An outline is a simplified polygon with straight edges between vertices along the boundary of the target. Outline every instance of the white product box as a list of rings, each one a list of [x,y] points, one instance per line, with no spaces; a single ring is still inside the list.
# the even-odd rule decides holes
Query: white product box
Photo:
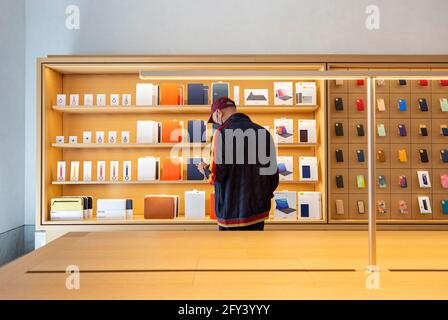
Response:
[[[86,144],[90,144],[92,141],[92,133],[89,131],[84,131],[83,134],[83,143]]]
[[[143,158],[138,158],[138,180],[141,181],[151,181],[159,179],[160,173],[160,158],[150,157],[145,157]]]
[[[298,220],[318,219],[322,219],[322,213],[321,192],[298,192],[297,198],[298,208]]]
[[[432,210],[429,197],[427,196],[420,196],[418,197],[419,209],[421,214],[431,214],[432,212]]]
[[[123,181],[131,181],[132,179],[132,162],[130,161],[123,161]]]
[[[96,143],[104,143],[105,139],[104,141],[104,131],[97,131],[96,134]]]
[[[124,106],[128,106],[132,105],[132,95],[130,94],[123,94],[122,97],[122,105]]]
[[[79,94],[70,94],[69,99],[70,97],[70,106],[79,106]]]
[[[158,122],[152,121],[137,121],[137,143],[158,143],[159,141],[159,128],[160,124]]]
[[[294,176],[293,171],[294,173],[293,157],[291,156],[281,156],[277,157],[277,165],[279,173],[279,180],[282,181],[292,181]]]
[[[86,181],[91,181],[92,179],[92,162],[90,161],[84,161],[83,164],[83,180]]]
[[[97,164],[97,180],[100,181],[105,181],[106,171],[106,162],[104,161],[98,161]]]
[[[70,181],[75,181],[75,182],[79,180],[79,161],[71,161],[70,174]]]
[[[69,144],[77,144],[77,136],[69,136]]]
[[[84,94],[84,106],[93,106],[93,94]]]
[[[287,119],[283,118],[281,119],[274,119],[274,139],[275,143],[293,143],[294,134],[294,130],[293,119]]]
[[[67,105],[66,100],[66,95],[64,94],[58,94],[57,97],[57,106],[65,106]]]
[[[117,132],[115,131],[109,131],[108,134],[108,143],[111,144],[115,144],[117,141]]]
[[[113,106],[119,106],[120,104],[120,94],[111,94],[110,97],[110,105]]]
[[[130,132],[128,131],[122,131],[121,136],[121,143],[123,144],[130,143]]]
[[[240,104],[240,87],[238,86],[234,86],[233,89],[233,96],[236,107],[237,106]]]
[[[296,220],[297,218],[296,192],[292,192],[285,190],[287,191],[278,191],[274,192],[274,204],[275,202],[274,217],[276,219],[281,219]]]
[[[297,82],[296,85],[296,104],[299,105],[315,105],[316,103],[316,83],[314,82]]]
[[[185,219],[205,219],[205,191],[191,190],[193,191],[185,191]]]
[[[126,220],[126,199],[97,199],[97,219],[101,220],[102,219],[115,219]]]
[[[317,127],[316,120],[298,120],[298,135],[299,143],[317,143]]]
[[[106,95],[104,94],[97,94],[96,99],[97,97],[97,100],[96,105],[99,106],[105,106],[106,104]]]
[[[64,161],[59,161],[57,164],[57,180],[60,181],[65,181],[66,171],[66,162]]]
[[[139,106],[149,106],[153,105],[153,94],[154,96],[153,88],[153,84],[149,83],[137,83],[136,88],[136,105]]]
[[[293,103],[293,83],[291,82],[274,82],[274,104],[277,105],[292,105]]]
[[[244,104],[247,105],[268,105],[269,103],[269,94],[268,89],[245,89],[244,92]]]
[[[318,181],[318,180],[317,157],[300,157],[299,160],[299,180],[302,181]]]
[[[119,166],[119,161],[110,161],[110,181],[115,182],[119,181],[118,180],[118,178],[119,172],[118,174]]]
[[[56,143],[59,144],[64,144],[65,140],[65,137],[63,136],[56,136]]]
[[[431,188],[431,183],[429,173],[428,171],[417,171],[418,179],[420,188]]]

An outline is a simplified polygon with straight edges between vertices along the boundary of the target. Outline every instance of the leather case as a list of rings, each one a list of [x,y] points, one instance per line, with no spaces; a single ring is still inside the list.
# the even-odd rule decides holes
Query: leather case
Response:
[[[160,100],[160,105],[182,105],[183,103],[183,86],[176,83],[164,83],[160,85],[160,91],[161,95]]]
[[[343,177],[342,175],[337,175],[335,179],[336,179],[336,184],[337,188],[344,188],[344,184]]]
[[[365,160],[364,151],[362,150],[358,150],[356,151],[357,155],[357,158],[358,162],[365,162]]]
[[[343,215],[344,213],[344,207],[343,200],[336,200],[336,214],[338,214]]]
[[[384,124],[381,123],[377,125],[377,132],[379,137],[384,137],[386,136],[386,132]]]
[[[407,162],[407,156],[406,149],[399,149],[398,152],[398,158],[401,163],[403,163]]]
[[[426,99],[424,98],[420,98],[419,101],[419,105],[420,111],[424,112],[428,112],[429,110]]]
[[[384,150],[378,150],[377,153],[377,160],[380,162],[386,162],[386,159]]]
[[[335,123],[335,135],[340,137],[344,136],[343,126],[342,123]]]
[[[398,81],[400,86],[404,86],[407,85],[407,81],[403,79],[399,80]]]
[[[407,136],[407,132],[406,127],[404,124],[399,124],[398,126],[399,134],[402,138],[403,137]]]
[[[182,122],[175,120],[168,120],[162,122],[162,140],[161,138],[162,143],[177,143],[182,142],[182,135],[183,127]]]
[[[338,111],[342,111],[344,110],[343,99],[339,97],[337,98],[335,98],[335,109]]]
[[[366,136],[365,135],[364,128],[362,124],[357,124],[356,127],[357,131],[357,135],[360,137]]]
[[[360,111],[364,111],[364,103],[362,99],[358,99],[356,100],[357,110]]]
[[[426,149],[420,149],[419,151],[420,159],[422,163],[428,163],[429,161],[428,154]]]
[[[419,134],[422,136],[428,136],[428,130],[426,126],[427,125],[419,125]]]
[[[171,219],[175,218],[177,208],[176,197],[172,196],[153,196],[145,196],[144,203],[144,219]]]
[[[344,163],[343,152],[343,151],[339,149],[337,149],[336,151],[335,149],[336,158],[336,162],[342,163],[343,161]]]
[[[384,112],[386,111],[386,107],[385,104],[384,99],[377,99],[377,110],[380,112]]]
[[[163,159],[162,160],[162,167],[161,180],[181,180],[182,178],[182,164],[179,159],[165,158]]]
[[[440,151],[440,155],[442,162],[447,163],[448,163],[448,149],[441,149]]]
[[[407,110],[407,106],[406,101],[405,99],[399,99],[398,102],[398,107],[399,111],[405,111]]]

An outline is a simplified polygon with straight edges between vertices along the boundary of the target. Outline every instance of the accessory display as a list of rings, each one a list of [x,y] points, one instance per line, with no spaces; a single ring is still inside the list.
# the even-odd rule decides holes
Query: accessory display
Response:
[[[378,200],[377,205],[377,210],[378,214],[382,215],[387,214],[386,202],[383,200]]]
[[[274,124],[275,130],[274,141],[278,143],[293,143],[293,135],[294,131],[293,124],[293,119],[287,119],[281,118],[283,119],[274,119]]]
[[[447,215],[448,215],[448,199],[444,199],[446,200],[441,200],[441,204],[442,214]]]
[[[196,83],[198,84],[187,84],[187,104],[190,105],[208,105],[208,95],[209,87],[201,83]]]
[[[292,105],[293,103],[293,83],[291,82],[274,82],[274,105]]]
[[[177,180],[181,180],[182,178],[182,158],[168,157],[162,159],[161,172],[161,180],[172,180],[170,181]]]
[[[293,158],[292,156],[281,156],[277,158],[277,163],[279,174],[279,180],[282,181],[292,181],[293,179],[293,169],[294,165]]]
[[[440,151],[440,155],[442,162],[447,163],[448,163],[448,149],[441,149]]]

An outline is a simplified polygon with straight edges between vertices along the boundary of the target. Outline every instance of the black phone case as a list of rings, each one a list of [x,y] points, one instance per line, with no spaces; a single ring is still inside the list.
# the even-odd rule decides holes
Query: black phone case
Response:
[[[344,109],[343,102],[342,98],[335,98],[335,109],[338,111],[343,111]]]
[[[342,123],[335,123],[335,132],[336,136],[340,137],[344,136],[343,126]]]
[[[357,150],[357,156],[358,162],[363,162],[365,161],[364,152],[363,150]]]
[[[300,142],[308,142],[308,130],[300,130]]]
[[[428,136],[428,131],[426,127],[422,127],[421,129],[420,127],[420,132],[422,136]]]
[[[427,163],[429,162],[428,153],[427,155],[427,150],[425,149],[421,149],[419,150],[420,158],[421,162],[423,163]]]
[[[361,136],[365,136],[364,128],[362,124],[358,124],[357,127],[357,135],[361,137]]]
[[[344,188],[343,176],[339,175],[337,175],[336,178],[336,184],[337,188]]]
[[[343,151],[339,149],[335,151],[336,155],[336,162],[344,162],[343,155]]]

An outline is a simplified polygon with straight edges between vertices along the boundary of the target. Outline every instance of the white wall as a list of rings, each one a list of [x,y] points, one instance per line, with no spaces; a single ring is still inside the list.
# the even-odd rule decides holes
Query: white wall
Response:
[[[346,53],[383,54],[387,53],[408,54],[448,54],[448,43],[446,35],[448,30],[448,1],[444,0],[281,0],[106,0],[26,0],[27,48],[26,57],[26,172],[25,183],[26,223],[34,223],[35,168],[34,164],[35,154],[35,58],[49,54],[196,54],[219,53],[223,54],[268,53]],[[65,28],[65,7],[71,4],[78,5],[81,11],[81,30],[69,30]],[[365,9],[370,3],[380,7],[381,21],[380,30],[368,31],[365,27]]]
[[[24,221],[24,178],[25,134],[24,130],[25,118],[24,112],[25,90],[25,66],[25,0],[18,1],[0,1],[0,41],[1,45],[0,56],[0,204],[0,233],[22,225]]]

